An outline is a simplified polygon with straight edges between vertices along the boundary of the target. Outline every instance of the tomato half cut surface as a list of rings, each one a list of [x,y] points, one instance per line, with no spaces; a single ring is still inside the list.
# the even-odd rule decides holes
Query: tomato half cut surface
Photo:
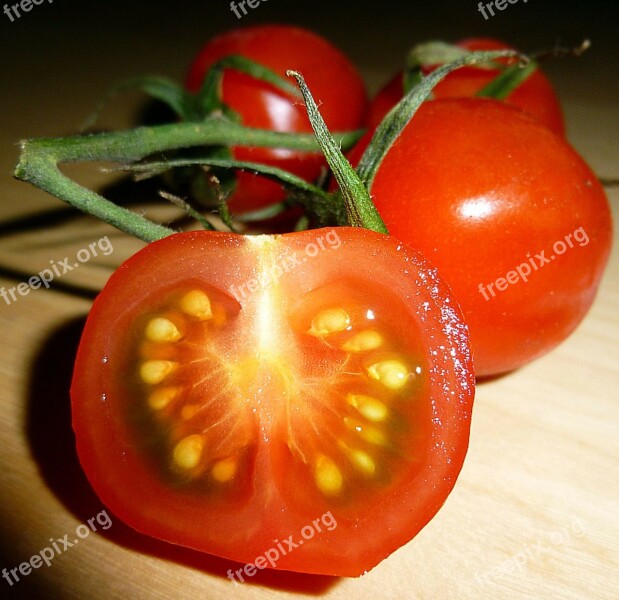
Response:
[[[245,236],[217,232],[184,232],[150,244],[116,270],[92,307],[78,352],[72,387],[73,421],[80,461],[96,493],[115,514],[135,529],[161,539],[240,562],[265,565],[258,557],[280,555],[265,566],[310,573],[350,576],[363,574],[415,535],[438,511],[455,483],[467,450],[474,385],[467,331],[451,293],[423,257],[393,238],[356,228],[334,228],[275,236]]]

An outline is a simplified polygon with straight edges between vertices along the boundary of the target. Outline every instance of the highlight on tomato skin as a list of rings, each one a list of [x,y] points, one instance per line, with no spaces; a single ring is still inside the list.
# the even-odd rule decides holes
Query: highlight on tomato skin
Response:
[[[113,275],[93,305],[80,343],[71,390],[74,427],[80,461],[95,491],[110,510],[135,529],[160,539],[247,564],[290,536],[301,543],[270,567],[326,575],[359,576],[413,538],[440,508],[455,484],[466,454],[475,381],[465,325],[453,295],[426,259],[394,238],[357,228],[334,228],[271,236],[249,236],[207,231],[176,234],[151,244],[124,263]],[[300,531],[327,513],[337,525],[301,541]]]
[[[477,377],[489,377],[515,370],[551,351],[571,334],[586,316],[595,298],[608,260],[612,241],[612,223],[608,199],[595,173],[568,143],[522,110],[497,100],[477,98],[443,98],[424,102],[384,157],[369,192],[390,233],[424,254],[439,270],[461,306],[469,329]],[[355,166],[372,137],[370,131],[351,152],[348,157]]]

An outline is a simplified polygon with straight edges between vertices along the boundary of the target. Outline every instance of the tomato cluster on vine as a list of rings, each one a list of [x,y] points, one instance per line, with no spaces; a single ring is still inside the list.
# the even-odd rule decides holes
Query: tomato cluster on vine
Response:
[[[289,540],[292,551],[269,564],[272,568],[329,575],[360,576],[414,537],[439,510],[456,483],[467,452],[476,379],[508,373],[549,352],[577,327],[592,305],[610,252],[612,228],[607,198],[594,172],[568,143],[557,95],[535,62],[495,40],[473,39],[450,45],[433,42],[415,47],[403,67],[370,103],[359,71],[341,51],[315,33],[294,26],[268,25],[230,31],[209,41],[190,64],[184,88],[161,78],[143,78],[136,84],[173,108],[176,122],[133,131],[24,142],[16,175],[151,243],[119,267],[95,301],[82,336],[71,389],[74,428],[80,461],[94,489],[107,506],[132,527],[159,539],[248,564],[255,573],[274,541]],[[94,158],[126,162],[125,169],[154,176],[164,172],[165,196],[210,230],[215,207],[224,231],[177,231],[134,214],[75,184],[69,186],[55,163]],[[304,536],[320,514],[331,516],[333,527]],[[284,235],[270,231],[266,217],[283,213]]]

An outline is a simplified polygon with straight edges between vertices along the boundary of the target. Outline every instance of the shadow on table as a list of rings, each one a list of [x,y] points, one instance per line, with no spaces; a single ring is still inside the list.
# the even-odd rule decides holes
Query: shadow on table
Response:
[[[88,482],[80,466],[76,451],[74,434],[72,429],[69,391],[75,357],[85,320],[80,318],[65,324],[52,334],[34,361],[30,375],[30,391],[26,424],[26,432],[33,456],[47,485],[66,507],[82,524],[102,511],[103,506]],[[97,533],[126,548],[225,578],[228,569],[236,570],[244,565],[163,542],[137,532],[112,515],[113,526],[106,530],[98,530]],[[335,577],[301,574],[282,571],[264,570],[247,580],[250,585],[260,585],[280,590],[319,595],[325,592],[339,581]]]

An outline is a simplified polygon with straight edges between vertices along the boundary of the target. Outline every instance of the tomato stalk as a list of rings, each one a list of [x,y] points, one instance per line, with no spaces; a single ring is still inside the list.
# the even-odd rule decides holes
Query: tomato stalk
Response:
[[[237,221],[242,222],[260,221],[274,217],[298,203],[302,204],[309,213],[316,216],[321,225],[336,224],[346,224],[343,208],[339,202],[333,202],[332,196],[319,186],[309,183],[302,178],[280,168],[253,162],[214,158],[209,156],[197,156],[189,158],[172,159],[164,161],[143,162],[121,166],[120,170],[129,171],[139,175],[140,179],[157,175],[169,169],[195,166],[212,167],[245,171],[254,173],[276,182],[283,186],[288,191],[288,198],[283,201],[252,212],[244,213],[235,217]],[[218,210],[221,218],[222,211],[228,211],[224,200],[220,205]]]
[[[299,97],[299,91],[285,79],[266,67],[241,55],[232,55],[219,60],[210,68],[198,93],[195,97],[195,101],[199,114],[208,115],[217,110],[228,110],[221,98],[221,88],[224,71],[229,68],[249,75],[256,79],[264,81],[293,96]]]
[[[298,89],[287,80],[264,66],[243,56],[230,55],[216,62],[209,71],[203,84],[195,95],[165,77],[142,76],[118,84],[107,94],[85,126],[92,125],[107,100],[119,92],[131,89],[138,89],[166,105],[184,122],[138,128],[126,131],[46,139],[22,140],[20,158],[15,170],[15,177],[39,187],[79,209],[147,242],[153,241],[174,233],[172,229],[150,221],[77,184],[62,173],[59,168],[61,163],[91,161],[109,161],[124,164],[124,169],[149,173],[162,172],[178,166],[199,165],[229,169],[248,169],[277,180],[290,190],[293,197],[301,198],[326,222],[337,222],[337,206],[328,203],[322,190],[283,170],[251,163],[243,163],[222,157],[221,150],[236,146],[274,147],[311,152],[319,150],[314,135],[284,133],[246,127],[239,123],[239,117],[220,100],[223,70],[232,69],[268,83],[290,95],[300,97]],[[205,156],[188,160],[175,157],[175,151],[203,146]],[[350,147],[360,137],[361,131],[336,134],[343,146]],[[227,206],[220,200],[217,207],[225,224],[230,222]],[[156,162],[144,163],[143,159],[155,155],[160,159]],[[164,152],[173,152],[172,157],[159,158]]]
[[[354,169],[346,159],[330,133],[306,84],[301,74],[294,71],[287,71],[288,75],[295,78],[303,96],[311,124],[319,144],[340,187],[345,205],[347,220],[344,224],[357,227],[364,227],[380,233],[389,233],[372,201],[366,188]]]
[[[199,165],[218,168],[250,170],[278,181],[291,192],[293,203],[300,203],[323,224],[332,223],[362,227],[383,233],[388,232],[371,200],[368,191],[382,159],[422,102],[428,98],[433,87],[450,72],[464,65],[488,62],[501,57],[522,55],[510,50],[485,52],[471,52],[438,69],[418,83],[384,119],[363,156],[356,172],[342,154],[340,147],[349,147],[359,138],[359,132],[330,134],[301,75],[294,72],[287,73],[296,78],[305,102],[315,135],[283,133],[246,127],[230,119],[226,111],[213,100],[223,68],[237,68],[288,90],[275,74],[232,56],[219,63],[196,97],[192,96],[167,79],[147,77],[137,79],[117,89],[136,86],[164,102],[189,122],[184,122],[137,128],[125,131],[54,138],[25,140],[21,142],[21,154],[14,176],[52,194],[82,211],[101,219],[123,231],[150,243],[176,232],[166,226],[153,222],[114,203],[72,181],[60,171],[59,165],[67,162],[102,161],[121,163],[126,170],[155,173],[181,166]],[[208,149],[234,146],[276,147],[311,152],[322,150],[342,190],[341,195],[329,195],[321,189],[281,169],[214,156]],[[188,158],[166,157],[164,153],[197,147],[205,148],[206,156]],[[163,160],[142,162],[149,157],[162,154]],[[274,214],[286,207],[280,204],[273,208]],[[203,116],[206,110],[212,111],[209,116]]]
[[[438,41],[430,41],[416,46],[409,52],[404,77],[403,87],[405,94],[423,79],[423,68],[434,67],[454,62],[472,53],[472,51],[459,46]],[[493,61],[485,63],[477,63],[478,68],[496,69],[501,72],[485,87],[477,93],[477,96],[498,99],[504,99],[523,83],[538,67],[535,61],[531,60],[525,65],[516,63],[509,66]]]
[[[408,124],[421,104],[429,98],[434,87],[451,72],[468,65],[479,64],[486,64],[498,58],[507,57],[520,57],[520,62],[513,66],[518,69],[526,68],[530,61],[527,57],[514,50],[489,51],[469,52],[442,66],[423,78],[407,92],[397,105],[392,108],[379,125],[371,141],[361,159],[356,171],[369,190],[384,157],[402,131]]]
[[[249,75],[255,79],[266,82],[285,93],[300,98],[298,90],[284,78],[263,65],[243,56],[237,55],[229,55],[216,62],[206,74],[204,82],[196,94],[191,93],[174,81],[165,77],[149,75],[135,77],[119,83],[111,88],[96,108],[93,114],[84,125],[84,129],[93,125],[107,102],[118,93],[131,90],[138,90],[150,97],[163,103],[183,121],[202,121],[211,115],[222,114],[234,121],[240,121],[238,115],[223,103],[221,97],[222,78],[225,70],[232,70]]]
[[[313,152],[319,149],[316,139],[312,134],[293,134],[248,128],[220,117],[210,117],[201,122],[168,124],[148,127],[141,127],[126,131],[55,138],[30,139],[20,142],[21,154],[14,173],[16,178],[28,182],[68,203],[78,209],[107,222],[121,230],[147,242],[153,241],[174,233],[172,229],[150,221],[114,203],[74,182],[60,171],[59,165],[63,163],[91,161],[106,161],[124,163],[142,160],[151,155],[177,149],[215,145],[235,145],[277,147]],[[357,133],[336,134],[343,144],[349,144],[358,137]]]

